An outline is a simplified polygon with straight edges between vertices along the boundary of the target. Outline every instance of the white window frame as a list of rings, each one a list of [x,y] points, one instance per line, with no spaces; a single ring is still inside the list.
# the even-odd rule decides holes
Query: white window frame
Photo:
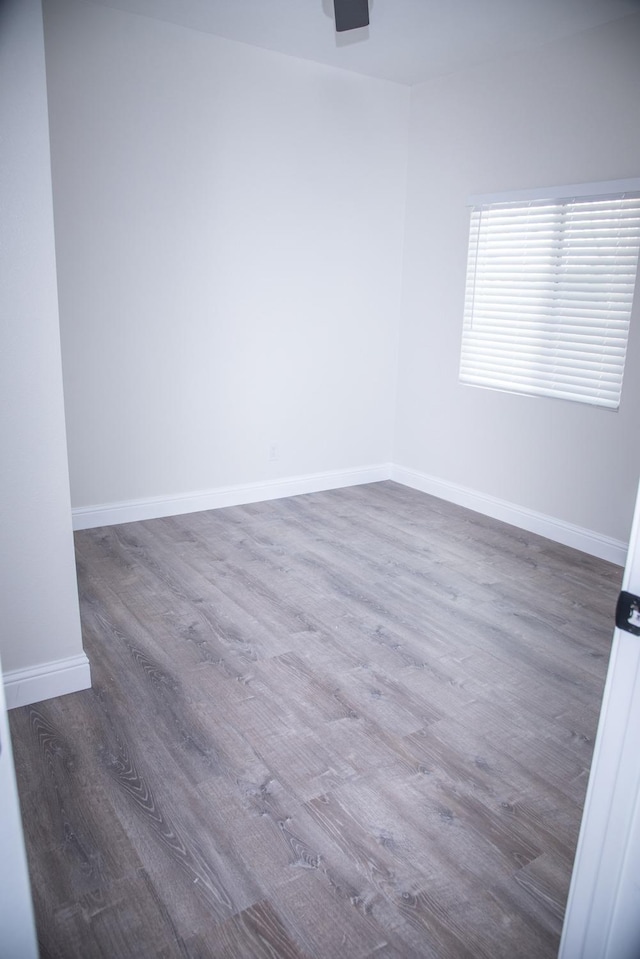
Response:
[[[461,383],[509,392],[555,397],[593,404],[614,411],[619,407],[640,244],[640,178],[468,197],[471,219],[460,371]],[[605,202],[622,212],[602,214]]]

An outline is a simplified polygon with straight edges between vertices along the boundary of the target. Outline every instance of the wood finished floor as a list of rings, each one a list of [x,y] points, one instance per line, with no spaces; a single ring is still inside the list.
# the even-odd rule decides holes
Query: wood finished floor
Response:
[[[403,957],[543,959],[556,956],[610,647],[620,568],[392,483],[382,483],[253,505],[85,531],[76,536],[84,641],[92,665],[93,689],[11,712],[17,771],[32,879],[42,959],[153,957],[190,959]]]

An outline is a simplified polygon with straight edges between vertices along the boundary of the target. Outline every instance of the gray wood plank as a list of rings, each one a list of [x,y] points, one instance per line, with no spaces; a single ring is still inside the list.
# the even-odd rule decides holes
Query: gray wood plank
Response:
[[[622,571],[605,562],[389,482],[82,532],[76,538],[83,633],[94,680],[94,689],[12,712],[10,719],[43,959],[76,957],[214,959],[257,955],[289,959],[367,957],[550,959],[556,955],[612,635],[612,615]]]

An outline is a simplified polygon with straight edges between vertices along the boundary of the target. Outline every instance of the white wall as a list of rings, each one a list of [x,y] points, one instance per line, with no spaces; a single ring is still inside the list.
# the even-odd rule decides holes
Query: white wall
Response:
[[[0,666],[0,860],[2,864],[0,871],[0,955],[4,957],[19,957],[23,959],[38,959],[38,950],[20,809],[13,760],[12,748]]]
[[[0,77],[1,187],[0,263],[2,366],[0,381],[0,541],[3,547],[0,580],[0,608],[2,612],[0,647],[6,678],[51,662],[83,661],[72,538],[59,339],[42,16],[39,0],[11,0],[0,5]],[[88,681],[88,668],[83,668],[83,681]]]
[[[405,248],[404,294],[394,461],[401,465],[620,540],[628,540],[640,467],[640,328],[640,295],[636,299],[621,409],[615,414],[574,403],[504,394],[460,385],[457,380],[463,308],[468,226],[467,198],[470,194],[640,176],[640,16],[633,16],[505,61],[423,85],[412,91],[410,155]]]
[[[387,462],[391,452],[407,151],[408,89],[76,0],[44,3],[58,272],[72,499],[76,508]],[[269,463],[270,446],[277,445],[279,460]]]

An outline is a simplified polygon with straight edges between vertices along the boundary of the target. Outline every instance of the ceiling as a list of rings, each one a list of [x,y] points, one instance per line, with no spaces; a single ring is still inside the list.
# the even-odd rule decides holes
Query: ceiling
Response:
[[[159,19],[278,52],[354,71],[365,75],[411,85],[476,64],[529,49],[640,11],[640,0],[370,0],[370,27],[336,35],[333,17],[333,0],[92,0],[112,7]]]

